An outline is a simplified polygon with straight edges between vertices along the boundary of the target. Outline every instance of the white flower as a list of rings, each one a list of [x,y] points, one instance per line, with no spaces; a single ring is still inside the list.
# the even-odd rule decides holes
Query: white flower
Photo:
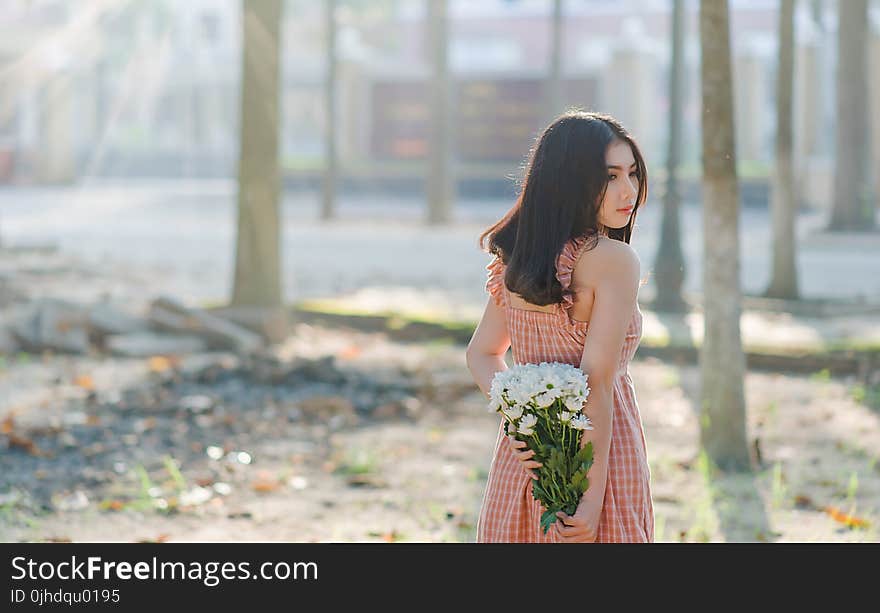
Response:
[[[522,416],[523,412],[523,407],[519,405],[514,405],[506,408],[502,410],[507,417],[512,421],[518,420]]]
[[[571,419],[571,427],[578,430],[592,430],[593,428],[591,423],[589,419],[586,415],[581,414]]]
[[[586,374],[578,368],[569,364],[554,362],[543,362],[539,364],[528,363],[515,365],[510,368],[497,372],[491,383],[489,411],[502,413],[510,419],[515,420],[531,408],[549,409],[558,399],[566,411],[573,414],[580,412],[589,393]],[[534,428],[527,425],[526,429]]]
[[[559,395],[559,393],[554,389],[549,389],[540,393],[534,397],[535,404],[540,408],[546,408],[550,406],[555,402]]]
[[[538,421],[536,416],[532,414],[527,414],[522,417],[519,424],[518,433],[525,435],[530,435],[534,433],[533,429],[537,422]]]
[[[581,397],[577,396],[570,396],[572,397],[567,397],[564,401],[566,408],[570,410],[573,413],[579,412],[583,405],[583,401]]]
[[[559,413],[559,417],[562,422],[569,422],[572,416],[572,413],[563,410]]]

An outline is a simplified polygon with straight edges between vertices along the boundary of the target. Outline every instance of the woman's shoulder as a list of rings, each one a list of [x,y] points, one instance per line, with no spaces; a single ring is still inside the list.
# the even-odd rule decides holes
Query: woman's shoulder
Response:
[[[639,278],[640,270],[640,259],[634,248],[628,243],[599,235],[598,240],[593,248],[585,251],[578,260],[575,266],[574,275],[577,280],[581,281],[581,285],[593,285],[606,278],[613,278],[628,281]]]

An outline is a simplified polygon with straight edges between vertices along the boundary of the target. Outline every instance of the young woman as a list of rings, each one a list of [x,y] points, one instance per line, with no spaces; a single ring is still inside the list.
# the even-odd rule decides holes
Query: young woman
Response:
[[[587,374],[591,392],[581,411],[591,419],[593,430],[584,430],[582,444],[593,443],[594,462],[588,475],[590,484],[573,516],[562,513],[545,536],[538,523],[543,509],[532,495],[533,468],[539,467],[524,443],[507,436],[501,420],[477,527],[477,542],[653,542],[654,523],[646,445],[635,390],[627,368],[641,338],[642,316],[637,303],[640,275],[640,261],[629,243],[637,211],[647,198],[646,165],[635,141],[614,117],[575,110],[562,115],[543,131],[533,150],[520,195],[512,210],[480,236],[480,247],[496,257],[487,267],[490,299],[467,349],[467,363],[477,385],[487,396],[495,373],[508,368],[503,357],[511,347],[514,363],[564,362],[579,367]]]

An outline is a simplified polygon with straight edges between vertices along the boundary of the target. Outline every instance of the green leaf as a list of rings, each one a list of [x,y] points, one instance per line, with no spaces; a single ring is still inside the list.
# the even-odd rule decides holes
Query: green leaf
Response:
[[[588,442],[584,447],[579,450],[575,457],[575,464],[582,464],[586,462],[592,464],[593,458],[593,449],[592,442]]]
[[[585,477],[582,485],[580,490],[580,494],[583,494],[589,487],[589,479]]]
[[[536,499],[540,500],[548,498],[547,493],[539,480],[533,482],[533,495]]]
[[[543,529],[543,533],[546,534],[550,528],[557,519],[556,515],[556,511],[552,509],[548,509],[541,514],[540,524]]]

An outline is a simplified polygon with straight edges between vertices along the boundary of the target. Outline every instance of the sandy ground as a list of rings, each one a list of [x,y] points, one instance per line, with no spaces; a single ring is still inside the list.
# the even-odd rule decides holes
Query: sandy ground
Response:
[[[461,347],[435,344],[397,345],[381,335],[311,328],[324,342],[309,344],[313,355],[354,343],[366,355],[406,361],[431,370],[451,394],[426,407],[417,419],[398,418],[354,427],[329,428],[321,424],[304,427],[299,436],[278,438],[269,433],[250,451],[254,458],[230,491],[170,514],[159,510],[102,510],[96,499],[80,510],[39,514],[22,511],[13,504],[0,505],[0,535],[3,541],[71,540],[76,541],[373,541],[468,542],[474,539],[475,524],[492,455],[497,423],[470,379]],[[698,455],[698,426],[695,399],[699,376],[695,366],[677,366],[651,359],[634,361],[631,368],[647,437],[658,541],[826,541],[877,541],[880,506],[880,414],[856,401],[853,383],[817,375],[810,377],[751,372],[746,379],[749,444],[757,439],[763,463],[751,474],[730,477],[711,473]],[[120,477],[119,491],[138,489],[135,476]],[[847,526],[843,513],[865,521],[865,526]],[[183,477],[191,482],[197,478],[182,466]]]

